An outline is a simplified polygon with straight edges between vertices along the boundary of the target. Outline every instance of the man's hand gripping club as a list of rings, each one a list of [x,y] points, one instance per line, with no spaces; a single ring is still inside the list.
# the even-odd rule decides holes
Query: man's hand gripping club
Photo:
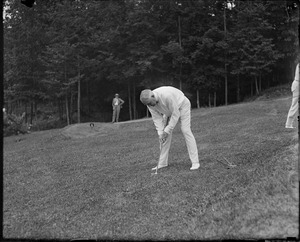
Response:
[[[159,142],[162,144],[164,144],[166,141],[168,137],[168,133],[164,132],[162,133],[164,134],[159,135]]]

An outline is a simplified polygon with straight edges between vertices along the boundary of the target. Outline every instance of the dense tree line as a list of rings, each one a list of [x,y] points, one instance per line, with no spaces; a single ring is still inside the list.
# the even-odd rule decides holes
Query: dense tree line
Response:
[[[247,97],[258,94],[265,88],[292,81],[296,61],[299,59],[298,29],[299,17],[299,0],[268,1],[258,0],[254,1],[244,0],[237,1],[205,0],[111,0],[106,1],[86,0],[36,0],[36,4],[31,8],[26,7],[17,0],[6,0],[5,5],[4,32],[4,101],[8,113],[13,113],[20,106],[31,116],[28,122],[33,123],[41,105],[57,110],[59,117],[68,123],[90,121],[111,121],[111,100],[116,92],[126,101],[121,113],[122,120],[141,118],[147,115],[146,109],[139,101],[139,92],[145,88],[153,88],[163,85],[172,85],[183,90],[191,100],[194,107],[225,105],[241,101]]]

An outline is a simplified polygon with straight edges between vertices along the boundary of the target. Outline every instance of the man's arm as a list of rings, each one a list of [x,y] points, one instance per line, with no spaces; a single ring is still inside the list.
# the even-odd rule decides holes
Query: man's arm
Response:
[[[164,130],[164,120],[163,115],[162,115],[148,107],[149,112],[150,111],[152,118],[153,121],[157,131],[158,135],[162,135]]]
[[[175,127],[179,119],[180,115],[179,106],[178,108],[177,102],[173,96],[168,96],[166,100],[166,104],[168,108],[172,113],[171,117],[170,118],[169,124],[164,128],[164,132],[170,134]]]
[[[126,102],[120,98],[119,97],[120,102],[120,105],[122,105]]]

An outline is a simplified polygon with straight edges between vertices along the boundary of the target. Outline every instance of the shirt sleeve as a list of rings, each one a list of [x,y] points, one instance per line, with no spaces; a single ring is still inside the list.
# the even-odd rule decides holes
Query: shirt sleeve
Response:
[[[123,101],[120,97],[119,101],[120,99],[121,105],[124,104],[124,99]]]
[[[148,107],[149,112],[150,111],[152,118],[153,121],[157,131],[158,135],[159,135],[163,134],[164,128],[164,120],[163,115],[159,114],[158,112]]]
[[[170,119],[169,124],[165,127],[164,132],[170,134],[175,127],[179,119],[180,115],[179,107],[178,106],[177,101],[174,96],[168,96],[168,98],[166,100],[166,104],[171,113],[172,113]]]

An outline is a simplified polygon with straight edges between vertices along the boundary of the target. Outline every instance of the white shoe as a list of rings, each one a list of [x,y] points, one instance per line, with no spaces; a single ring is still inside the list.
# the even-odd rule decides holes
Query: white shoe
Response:
[[[195,170],[199,168],[200,166],[200,164],[198,163],[194,164],[192,164],[192,168],[191,166],[190,170]]]
[[[296,128],[295,127],[291,126],[285,126],[285,128],[292,129]]]
[[[163,166],[158,166],[158,168],[157,167],[157,166],[151,169],[152,170],[154,170],[162,168],[167,167],[169,165],[165,165]]]

